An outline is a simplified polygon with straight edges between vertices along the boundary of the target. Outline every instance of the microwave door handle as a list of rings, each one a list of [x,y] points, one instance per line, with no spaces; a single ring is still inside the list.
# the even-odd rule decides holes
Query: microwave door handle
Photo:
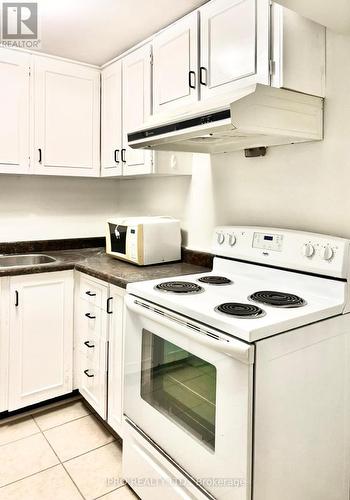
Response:
[[[155,321],[160,324],[167,327],[173,327],[176,323],[176,331],[218,352],[229,355],[237,360],[246,364],[254,364],[254,347],[236,339],[224,337],[218,333],[199,327],[183,319],[161,310],[131,296],[125,296],[125,302],[126,306],[130,311],[149,319]]]

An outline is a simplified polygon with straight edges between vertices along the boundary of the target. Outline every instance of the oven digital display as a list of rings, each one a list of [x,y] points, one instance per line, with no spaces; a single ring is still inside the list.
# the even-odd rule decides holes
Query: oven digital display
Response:
[[[261,249],[267,251],[274,251],[281,252],[283,247],[283,235],[279,234],[267,234],[255,232],[253,236],[253,240],[252,247],[254,248]]]

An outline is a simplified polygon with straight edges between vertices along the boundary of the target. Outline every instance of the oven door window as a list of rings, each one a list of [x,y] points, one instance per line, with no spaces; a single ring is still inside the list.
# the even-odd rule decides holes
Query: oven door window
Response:
[[[127,226],[118,225],[109,223],[109,228],[111,244],[111,251],[124,255],[126,254],[126,242],[127,230]]]
[[[213,452],[215,449],[215,434],[216,394],[217,374],[214,366],[177,346],[148,331],[143,329],[142,340],[141,397],[155,409],[183,428]]]

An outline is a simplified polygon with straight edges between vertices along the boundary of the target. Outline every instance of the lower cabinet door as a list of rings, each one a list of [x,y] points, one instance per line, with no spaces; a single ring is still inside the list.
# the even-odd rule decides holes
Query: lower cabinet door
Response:
[[[14,410],[66,394],[72,391],[73,359],[73,271],[62,271],[49,273],[10,277],[9,352],[9,411]]]
[[[125,290],[111,284],[110,288],[111,306],[111,310],[109,326],[109,346],[108,397],[108,424],[123,438],[122,422],[123,410],[123,320],[124,298]]]

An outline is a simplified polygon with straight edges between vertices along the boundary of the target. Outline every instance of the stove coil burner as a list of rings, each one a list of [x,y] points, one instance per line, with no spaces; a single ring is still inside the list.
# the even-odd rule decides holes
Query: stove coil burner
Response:
[[[170,281],[168,282],[164,282],[159,284],[154,287],[155,289],[160,291],[178,294],[194,294],[203,292],[204,290],[203,288],[195,283],[180,281]]]
[[[199,278],[198,281],[200,282],[212,285],[226,285],[231,284],[234,282],[233,281],[227,278],[222,276],[217,276],[209,275]]]
[[[262,317],[267,313],[260,308],[251,304],[247,304],[230,302],[228,303],[224,303],[216,307],[215,311],[232,316],[237,318],[248,319],[252,319]]]
[[[301,307],[306,305],[306,301],[302,298],[296,295],[282,292],[272,291],[257,291],[248,297],[249,300],[253,301],[274,307],[285,308],[294,308]]]

